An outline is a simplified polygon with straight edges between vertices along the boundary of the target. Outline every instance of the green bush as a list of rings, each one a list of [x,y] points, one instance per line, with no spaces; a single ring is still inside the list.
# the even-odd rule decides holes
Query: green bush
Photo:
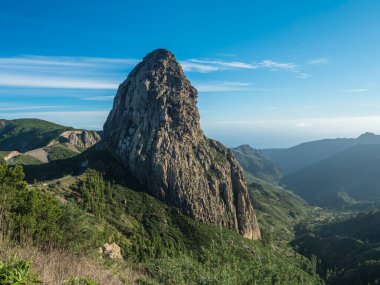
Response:
[[[12,259],[4,263],[0,262],[0,284],[5,285],[31,285],[38,284],[42,283],[37,277],[31,270],[31,262],[23,260],[13,257]]]
[[[76,152],[63,145],[55,145],[46,149],[48,152],[48,157],[49,161],[65,159],[70,158],[77,155],[79,153],[77,152]]]
[[[152,260],[147,265],[148,271],[153,277],[164,284],[178,284],[189,285],[193,284],[222,285],[228,285],[255,284],[266,285],[323,284],[316,275],[312,275],[315,270],[310,275],[300,268],[300,263],[305,262],[309,266],[314,266],[304,259],[290,255],[287,251],[274,253],[273,250],[265,247],[261,248],[253,246],[248,247],[246,243],[244,248],[234,240],[221,236],[220,239],[211,243],[210,247],[203,248],[200,258],[195,258],[190,254],[180,253],[176,256],[170,257],[169,256]]]
[[[92,279],[93,278],[87,277],[74,277],[72,278],[71,278],[64,284],[69,285],[98,285],[100,284]]]
[[[21,166],[10,167],[4,164],[0,164],[0,232],[2,236],[21,243],[26,242],[31,242],[43,249],[48,248],[68,248],[73,249],[77,252],[82,252],[95,246],[100,245],[103,241],[98,228],[95,224],[95,218],[89,216],[75,204],[70,202],[63,204],[55,197],[50,193],[37,188],[29,188],[23,180],[24,176],[23,171]]]

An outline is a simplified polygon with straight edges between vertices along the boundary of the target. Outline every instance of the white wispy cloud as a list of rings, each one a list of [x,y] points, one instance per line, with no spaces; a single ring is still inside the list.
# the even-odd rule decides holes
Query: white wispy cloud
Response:
[[[354,93],[361,93],[369,91],[369,89],[365,88],[358,88],[356,89],[350,89],[342,90],[343,92]]]
[[[91,110],[89,111],[45,111],[29,112],[9,113],[5,113],[2,115],[7,116],[28,117],[35,117],[48,116],[52,116],[62,118],[72,117],[72,116],[76,117],[85,118],[89,116],[107,116],[109,112],[110,111],[102,110]]]
[[[207,73],[222,70],[217,66],[197,63],[189,61],[180,61],[181,65],[184,71],[193,72]]]
[[[221,67],[222,68],[227,68],[246,69],[253,69],[257,68],[257,65],[249,63],[236,61],[224,61],[216,60],[218,61],[208,60],[204,60],[192,59],[191,61],[198,63],[205,64],[210,64]]]
[[[57,56],[30,56],[8,57],[0,58],[0,86],[35,88],[83,89],[87,89],[91,90],[98,89],[117,89],[118,83],[122,81],[130,70],[140,60],[132,58],[79,57]],[[292,72],[299,78],[308,78],[310,75],[300,71],[296,64],[287,62],[279,62],[272,60],[264,60],[258,63],[251,62],[199,59],[188,59],[180,62],[185,71],[192,72],[208,73],[225,70],[253,70],[258,69],[281,70]],[[199,91],[211,92],[222,91],[232,91],[237,90],[238,86],[236,83],[232,84],[225,82],[221,84],[203,84],[198,87]],[[100,97],[88,97],[88,100],[108,100],[108,98]],[[244,87],[240,85],[240,89]]]
[[[337,131],[350,131],[355,130],[361,132],[370,130],[373,131],[380,131],[380,116],[352,116],[350,117],[336,117],[314,118],[305,118],[278,120],[279,119],[269,120],[234,120],[226,121],[204,122],[204,125],[217,127],[230,126],[234,128],[250,128],[270,127],[282,130],[289,128],[300,128],[313,127],[313,131],[318,132],[322,130],[329,130],[333,133]]]
[[[27,56],[0,58],[0,67],[8,67],[12,68],[29,66],[33,67],[48,66],[58,66],[62,67],[66,66],[75,67],[104,67],[118,65],[136,65],[139,61],[138,59],[128,58],[113,58],[91,57],[83,57],[79,56],[75,57],[63,56],[41,56],[29,55]]]
[[[13,105],[13,106],[0,107],[0,111],[18,111],[35,110],[39,110],[47,109],[49,110],[54,109],[58,109],[73,108],[77,106],[73,106],[55,105],[35,105],[27,106],[23,105],[21,106],[17,105]]]
[[[89,57],[46,56],[21,56],[19,57],[6,57],[0,58],[0,86],[24,87],[47,88],[78,89],[114,89],[118,86],[117,82],[121,81],[126,75],[128,69],[135,65],[139,60],[131,58],[111,58]]]
[[[310,127],[311,125],[311,123],[300,122],[295,125],[300,128]]]
[[[279,69],[294,70],[297,66],[296,64],[292,63],[284,63],[278,62],[271,60],[264,60],[260,62],[260,67],[267,68],[275,70]]]
[[[103,82],[97,79],[78,78],[62,77],[43,76],[35,75],[25,75],[5,74],[0,72],[0,86],[22,87],[45,88],[51,88],[74,89],[116,89],[118,86],[118,84],[111,82]]]
[[[317,58],[309,60],[307,63],[311,65],[325,65],[329,63],[329,59],[325,57],[319,57],[321,58]]]
[[[257,65],[249,63],[237,61],[232,61],[212,60],[190,59],[188,60],[180,61],[181,66],[185,71],[206,73],[211,72],[224,70],[231,69],[253,69],[257,68]]]
[[[199,92],[205,92],[203,93],[214,92],[219,92],[240,91],[247,91],[251,89],[247,88],[252,84],[245,82],[236,82],[224,81],[222,82],[217,82],[199,83],[195,82],[194,85]]]
[[[259,66],[262,68],[266,68],[274,71],[279,70],[283,70],[288,71],[295,74],[297,78],[304,79],[311,77],[311,75],[301,71],[299,68],[299,66],[293,63],[289,62],[279,62],[272,60],[264,60],[260,62]]]
[[[113,100],[115,96],[90,96],[92,97],[88,97],[82,98],[82,100],[95,101],[109,101]]]
[[[195,72],[206,73],[225,70],[238,69],[254,70],[255,69],[268,69],[274,71],[278,70],[282,70],[294,73],[297,78],[305,79],[311,77],[311,75],[301,71],[298,65],[294,63],[290,62],[280,62],[268,59],[263,60],[257,63],[253,62],[232,61],[214,60],[192,59],[188,59],[180,62],[184,70],[188,72]]]

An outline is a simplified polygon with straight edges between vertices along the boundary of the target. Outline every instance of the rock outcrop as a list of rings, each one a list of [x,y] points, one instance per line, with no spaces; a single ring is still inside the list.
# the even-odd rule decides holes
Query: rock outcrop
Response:
[[[121,254],[121,248],[115,243],[110,244],[106,243],[100,248],[100,253],[101,253],[103,257],[109,258],[115,260],[122,260],[123,258],[123,256]]]
[[[251,204],[241,168],[230,150],[218,142],[205,137],[200,126],[200,117],[197,107],[197,91],[186,78],[181,67],[172,53],[164,49],[158,49],[149,54],[134,69],[119,87],[112,109],[104,126],[103,144],[147,189],[154,196],[179,209],[185,214],[197,220],[234,229],[245,237],[252,239],[260,239],[260,233],[253,208]]]
[[[101,138],[99,134],[95,131],[65,131],[60,135],[58,139],[60,143],[69,143],[73,145],[78,148],[86,149],[91,147],[95,145],[96,143],[100,141]]]

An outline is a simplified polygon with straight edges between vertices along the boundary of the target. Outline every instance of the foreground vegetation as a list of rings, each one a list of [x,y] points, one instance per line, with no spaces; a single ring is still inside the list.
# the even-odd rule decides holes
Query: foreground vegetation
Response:
[[[71,260],[89,259],[101,269],[96,272],[111,272],[121,285],[133,282],[143,284],[319,284],[320,280],[315,272],[315,264],[295,252],[288,247],[280,247],[275,244],[249,241],[230,231],[217,227],[198,223],[188,218],[143,192],[136,191],[107,180],[98,172],[90,170],[75,178],[70,177],[40,186],[28,186],[23,180],[23,172],[20,166],[11,167],[1,164],[0,172],[1,210],[1,228],[3,244],[11,244],[20,248],[34,248],[48,259],[52,252],[68,253],[72,256]],[[116,242],[121,248],[125,260],[117,263],[99,259],[98,248],[105,242]],[[109,284],[96,275],[90,275],[95,271],[88,268],[76,276],[65,276],[66,280],[73,278],[90,277],[101,284]],[[123,276],[124,270],[115,270],[115,264],[119,264],[119,268],[129,268],[128,272],[145,271],[144,276],[137,274],[132,278]],[[32,265],[31,269],[35,268],[36,278],[41,278],[41,270]],[[36,260],[29,255],[24,255],[25,260]],[[9,257],[2,262],[11,262]]]

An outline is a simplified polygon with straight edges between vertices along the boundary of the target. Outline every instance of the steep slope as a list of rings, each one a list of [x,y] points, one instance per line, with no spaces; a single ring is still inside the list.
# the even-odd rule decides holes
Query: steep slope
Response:
[[[259,150],[254,149],[248,145],[242,145],[235,148],[232,148],[232,152],[242,168],[251,175],[269,182],[278,181],[282,174],[281,169],[269,159]]]
[[[284,242],[294,238],[294,226],[303,219],[311,214],[312,214],[312,208],[301,198],[295,194],[285,189],[280,186],[271,184],[261,180],[259,180],[248,185],[249,192],[254,202],[258,220],[264,241],[272,240]]]
[[[280,169],[259,150],[254,149],[248,145],[244,145],[231,149],[239,163],[243,168],[245,177],[248,184],[248,189],[251,197],[254,202],[258,220],[264,240],[288,241],[295,237],[293,229],[296,223],[310,214],[312,209],[302,198],[278,185],[278,181],[282,174]]]
[[[370,133],[366,133],[356,138],[347,138],[327,139],[309,142],[304,143],[287,149],[263,149],[262,152],[274,162],[279,165],[286,174],[290,174],[318,162],[347,149],[353,146],[361,144],[380,144],[380,136]]]
[[[112,109],[104,126],[104,145],[138,180],[154,196],[179,209],[188,216],[200,221],[224,226],[235,230],[247,238],[258,239],[260,234],[254,211],[251,204],[241,168],[233,156],[231,151],[218,142],[206,138],[200,127],[200,119],[197,107],[197,91],[186,78],[181,67],[172,53],[163,49],[159,49],[149,54],[134,69],[119,87]]]
[[[360,200],[368,200],[373,201],[380,200],[380,145],[357,145],[306,168],[284,177],[283,181],[289,189],[293,190],[307,201],[321,205],[331,204],[335,202],[339,192],[344,192],[355,199]]]

